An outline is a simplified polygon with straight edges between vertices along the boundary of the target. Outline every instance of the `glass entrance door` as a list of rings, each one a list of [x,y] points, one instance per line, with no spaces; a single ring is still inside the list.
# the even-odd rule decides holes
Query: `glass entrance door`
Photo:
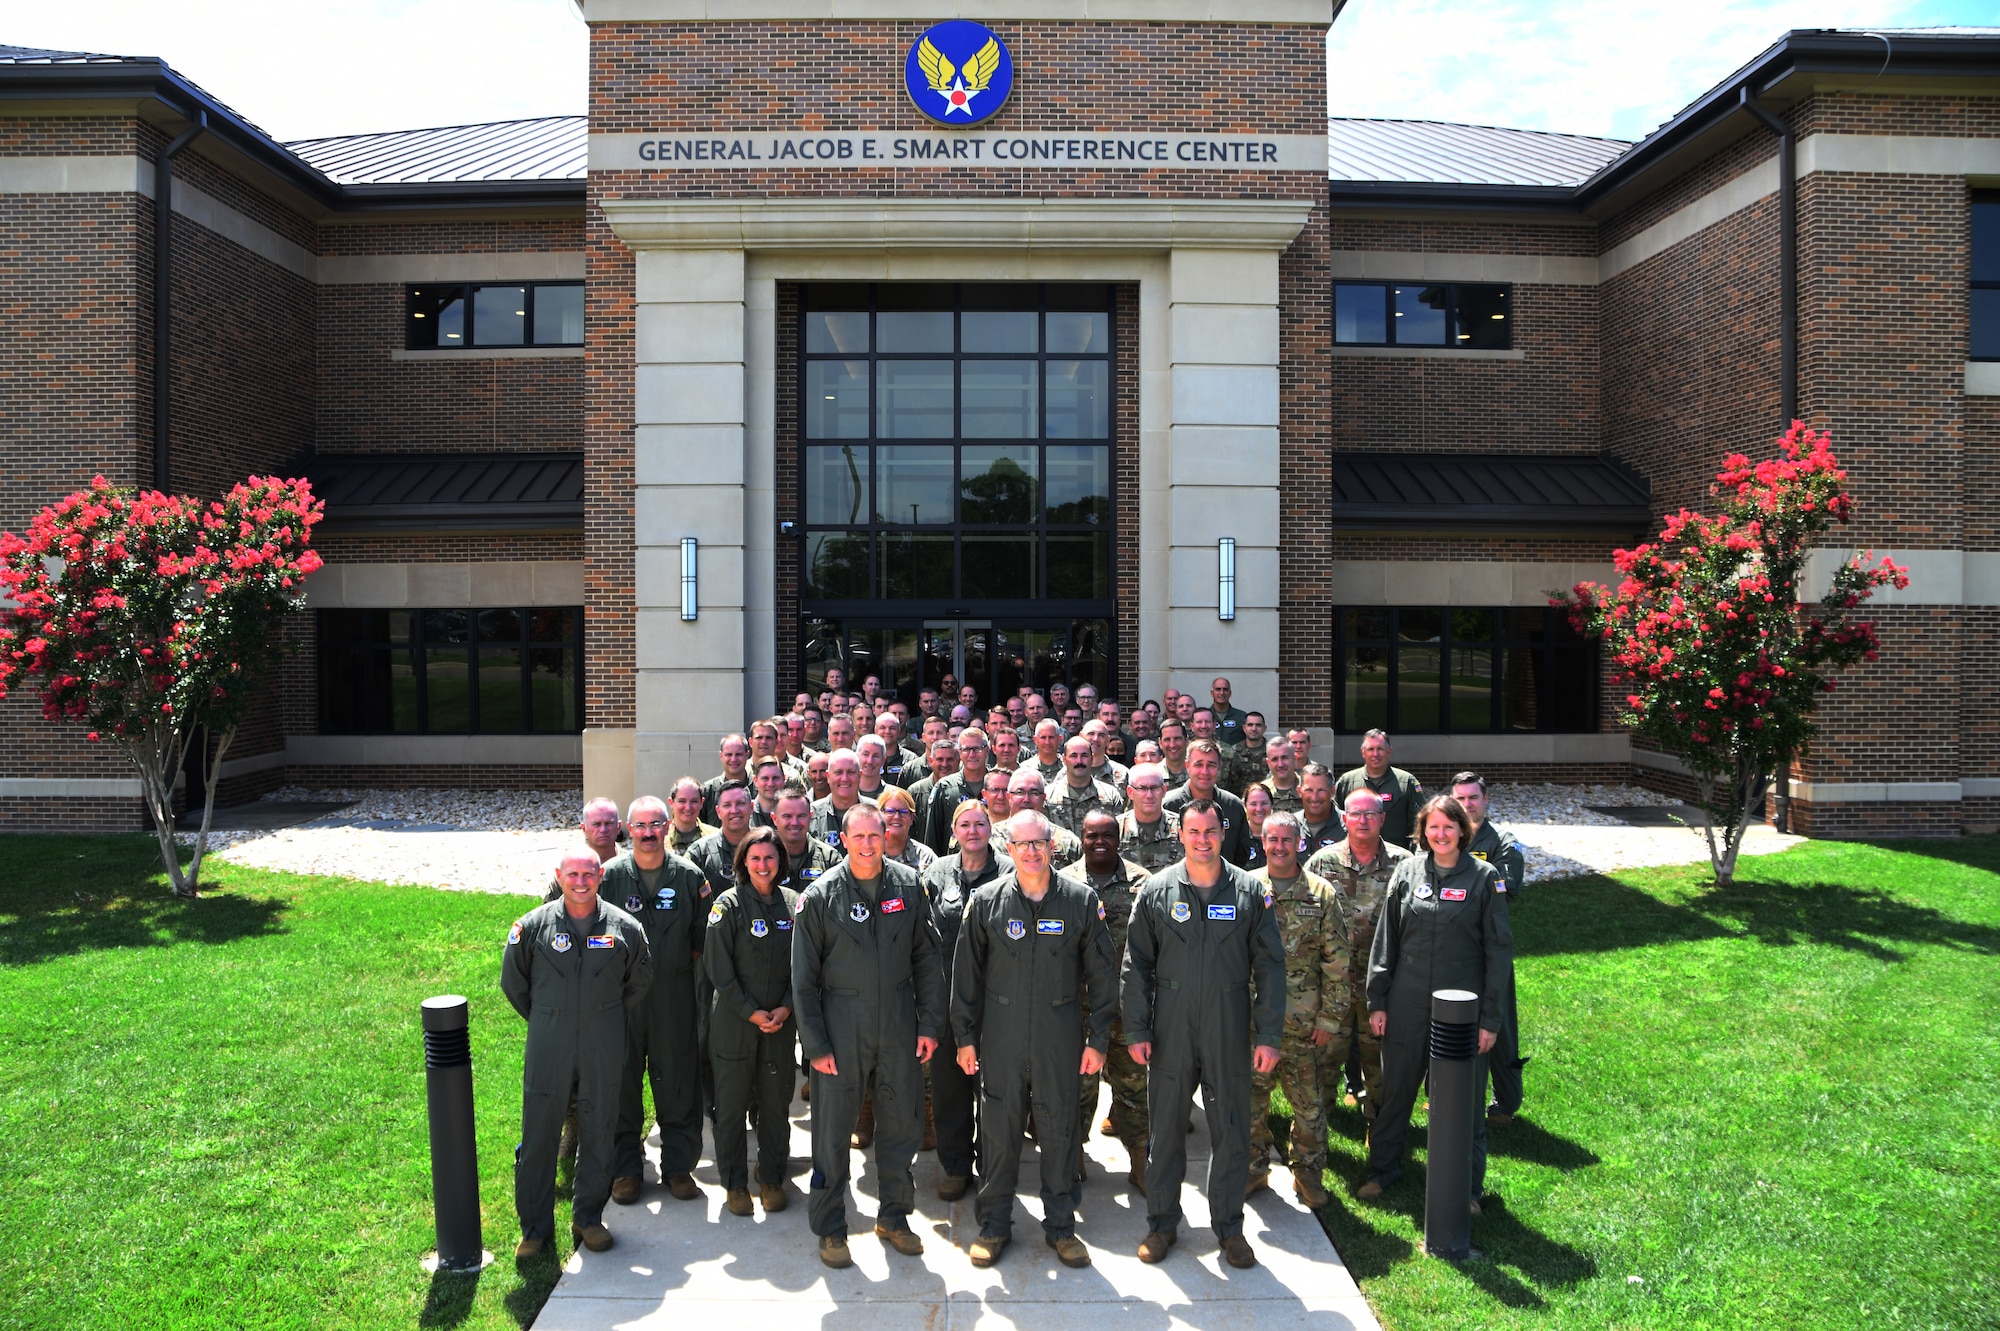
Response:
[[[923,631],[923,684],[935,687],[948,676],[961,686],[971,684],[982,703],[994,698],[993,628],[990,622],[966,620],[926,621]]]

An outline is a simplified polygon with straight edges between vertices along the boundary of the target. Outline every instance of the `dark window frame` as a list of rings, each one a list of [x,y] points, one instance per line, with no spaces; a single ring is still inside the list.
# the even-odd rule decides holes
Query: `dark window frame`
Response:
[[[812,310],[813,283],[801,288],[796,397],[799,462],[795,517],[802,616],[855,621],[892,619],[1105,620],[1116,621],[1118,425],[1117,354],[1121,332],[1113,286],[1108,283],[1018,283],[1036,288],[1035,311],[1041,319],[1036,352],[967,352],[963,350],[964,287],[1002,284],[952,282],[952,290],[953,341],[950,352],[881,352],[878,323],[882,289],[903,283],[868,283],[869,347],[865,354],[809,351],[805,323]],[[1052,361],[1097,361],[1105,365],[1106,431],[1101,440],[1049,436],[1047,371],[1037,376],[1038,431],[1029,439],[969,437],[963,433],[964,397],[960,365],[966,361],[1021,361],[1044,365]],[[878,520],[872,492],[881,477],[875,451],[885,446],[952,446],[953,522],[912,524]],[[967,522],[962,519],[963,453],[967,447],[1031,444],[1038,453],[1037,505],[1033,524]],[[949,437],[879,437],[878,364],[884,361],[950,361],[954,367],[953,427]],[[967,534],[1032,534],[1038,538],[1034,594],[1022,598],[974,600],[964,594],[963,539]],[[894,600],[873,594],[881,586],[880,551],[884,533],[950,536],[953,552],[952,596]],[[809,448],[843,446],[868,450],[870,494],[865,521],[850,523],[809,523]],[[860,439],[808,439],[810,370],[812,361],[865,361],[868,433]],[[1101,522],[1053,523],[1047,517],[1048,449],[1081,445],[1104,448],[1107,482],[1106,509]],[[1092,286],[1102,290],[1109,338],[1103,353],[1058,353],[1048,350],[1047,327],[1050,287]],[[1053,600],[1047,597],[1049,535],[1088,534],[1103,536],[1108,577],[1105,597]],[[867,543],[867,598],[827,598],[810,595],[808,553],[813,535],[865,532]]]
[[[1968,206],[1968,298],[1967,357],[1969,361],[1986,362],[2000,361],[2000,327],[1987,328],[1986,337],[1992,344],[1988,354],[1976,354],[1980,334],[1972,293],[1986,291],[2000,293],[2000,191],[1973,191]],[[1977,277],[1979,255],[1975,247],[1979,236],[1978,222],[1980,209],[1993,209],[1990,231],[1994,253],[1985,256],[1992,275],[1985,278]],[[2000,294],[1990,300],[1996,315],[2000,315]]]
[[[1513,283],[1459,282],[1439,282],[1360,279],[1334,281],[1332,294],[1335,303],[1333,327],[1334,346],[1399,347],[1437,351],[1497,351],[1514,349],[1513,329],[1516,321]],[[1444,312],[1445,338],[1443,342],[1402,343],[1397,341],[1393,293],[1399,288],[1442,289],[1446,292]],[[1463,289],[1496,290],[1507,304],[1503,345],[1479,347],[1461,345],[1459,322],[1459,292]],[[1372,287],[1382,291],[1384,304],[1384,341],[1345,340],[1339,337],[1338,307],[1338,287]]]
[[[1377,724],[1392,734],[1600,734],[1603,687],[1599,641],[1575,633],[1564,611],[1552,607],[1430,606],[1360,607],[1336,607],[1333,613],[1334,663],[1333,709],[1335,733],[1359,733]],[[1449,667],[1439,671],[1436,707],[1440,725],[1420,727],[1407,724],[1401,716],[1400,659],[1400,616],[1412,612],[1440,615],[1442,628],[1436,651],[1447,660],[1455,647],[1466,646],[1486,650],[1491,660],[1489,721],[1485,729],[1454,727]],[[1363,721],[1347,715],[1348,650],[1383,650],[1386,663],[1384,717]],[[1507,726],[1507,674],[1513,654],[1524,651],[1534,653],[1537,725],[1533,728]],[[1580,655],[1587,687],[1583,726],[1555,726],[1558,654]],[[1459,642],[1453,630],[1453,614],[1464,610],[1491,614],[1492,636]],[[1386,638],[1350,636],[1349,613],[1383,614],[1387,633]],[[1539,635],[1522,636],[1513,630],[1513,618],[1538,609],[1543,617]]]
[[[545,288],[583,288],[583,280],[524,280],[507,279],[494,281],[415,283],[405,285],[405,350],[450,351],[485,349],[522,349],[584,346],[582,338],[574,342],[539,342],[534,340],[535,302],[538,290]],[[496,344],[492,347],[482,347],[475,340],[472,293],[480,287],[520,287],[526,290],[523,323],[524,341]],[[419,341],[417,322],[417,303],[423,292],[455,291],[466,301],[463,342],[455,345]]]
[[[574,735],[582,732],[584,712],[584,607],[578,606],[509,606],[325,609],[315,612],[315,650],[317,733],[325,735]],[[464,614],[467,627],[466,641],[449,645],[467,653],[467,728],[434,731],[429,724],[430,708],[426,616],[439,613]],[[521,706],[518,729],[482,726],[479,657],[482,646],[520,651],[519,679]],[[560,649],[573,655],[571,711],[577,722],[574,729],[537,728],[534,724],[534,652]],[[368,667],[369,656],[407,650],[413,654],[416,712],[415,729],[375,728],[368,723],[377,714],[393,716],[393,705],[377,707],[377,671]],[[359,659],[360,715],[352,725],[333,715],[332,672],[343,661],[351,665]],[[521,617],[520,635],[513,643],[481,643],[478,636],[479,615],[489,611],[511,612]],[[536,638],[531,631],[537,611],[564,611],[572,614],[573,636],[565,640]],[[360,615],[361,633],[358,645],[330,645],[329,616]],[[383,634],[389,614],[409,614],[409,636],[399,639]]]

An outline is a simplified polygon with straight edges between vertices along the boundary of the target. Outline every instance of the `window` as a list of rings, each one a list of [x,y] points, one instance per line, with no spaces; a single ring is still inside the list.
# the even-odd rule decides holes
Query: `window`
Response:
[[[317,613],[321,734],[472,734],[581,733],[581,607],[406,610],[324,610]]]
[[[1977,360],[2000,360],[2000,194],[1974,194],[1971,205],[1969,321],[1970,325],[1970,358]]]
[[[1337,344],[1414,346],[1476,350],[1503,350],[1511,348],[1510,287],[1498,285],[1393,283],[1337,283],[1334,288],[1335,340]]]
[[[448,349],[538,346],[580,346],[583,342],[583,285],[579,282],[518,284],[427,284],[408,288],[406,325],[408,349]]]
[[[1494,609],[1414,607],[1382,609],[1344,609],[1336,612],[1336,730],[1348,734],[1379,727],[1395,733],[1595,732],[1598,728],[1598,657],[1595,642],[1576,632],[1564,612],[1547,607]]]
[[[1111,295],[1103,284],[813,284],[807,285],[802,316],[802,596],[809,614],[834,609],[824,602],[899,602],[895,612],[957,613],[965,603],[1011,602],[1014,614],[1030,613],[1029,602],[1097,603],[1088,612],[1108,614],[1111,598]],[[1063,615],[1087,613],[1085,604],[1049,607]]]

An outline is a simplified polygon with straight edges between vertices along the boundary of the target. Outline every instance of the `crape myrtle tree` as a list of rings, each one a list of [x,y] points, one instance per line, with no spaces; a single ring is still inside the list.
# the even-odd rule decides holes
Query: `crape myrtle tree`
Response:
[[[1854,613],[1880,586],[1908,587],[1906,569],[1860,552],[1834,570],[1829,589],[1815,602],[1800,604],[1801,577],[1819,537],[1851,517],[1852,501],[1828,436],[1796,422],[1776,442],[1777,456],[1755,463],[1740,453],[1727,457],[1711,491],[1719,510],[1711,517],[1686,509],[1666,517],[1657,540],[1614,555],[1624,581],[1614,590],[1588,581],[1554,597],[1581,632],[1601,636],[1612,659],[1614,680],[1626,691],[1622,723],[1687,765],[1697,783],[1716,882],[1730,884],[1745,829],[1793,758],[1806,753],[1817,732],[1815,708],[1836,686],[1835,671],[1878,657],[1878,635]]]
[[[11,689],[36,689],[45,719],[87,726],[90,741],[116,743],[136,768],[175,895],[192,897],[198,886],[221,764],[254,697],[255,684],[284,651],[283,620],[304,605],[304,577],[322,565],[309,540],[323,510],[306,481],[253,476],[217,501],[115,488],[99,475],[90,486],[40,511],[23,536],[0,532],[0,591],[12,604],[0,609],[0,698]],[[191,862],[183,868],[173,840],[173,790],[190,745],[198,744],[206,800]]]

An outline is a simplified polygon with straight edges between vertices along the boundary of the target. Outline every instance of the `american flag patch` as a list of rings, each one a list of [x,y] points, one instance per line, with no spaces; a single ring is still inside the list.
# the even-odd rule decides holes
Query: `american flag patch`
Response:
[[[598,935],[588,937],[586,947],[591,950],[602,950],[614,948],[616,939],[613,935]]]

